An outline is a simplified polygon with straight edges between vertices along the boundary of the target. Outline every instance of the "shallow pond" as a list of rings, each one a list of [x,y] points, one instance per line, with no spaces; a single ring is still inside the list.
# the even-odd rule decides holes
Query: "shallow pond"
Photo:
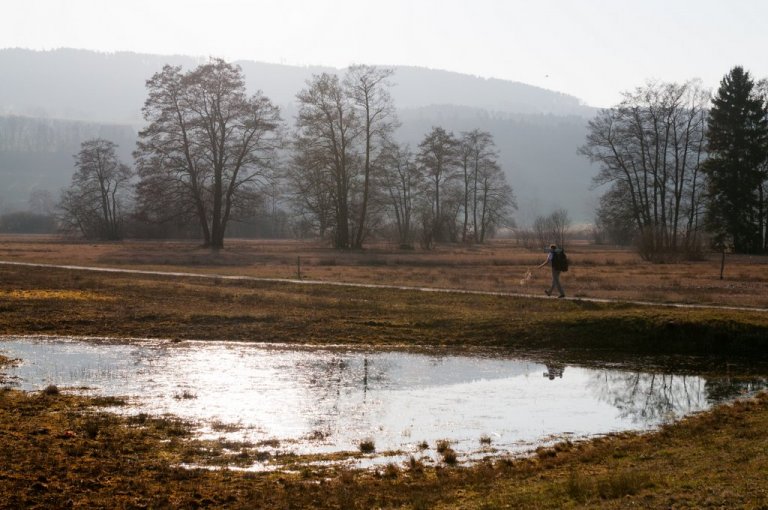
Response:
[[[378,452],[393,451],[425,455],[421,444],[427,443],[431,452],[438,440],[448,440],[463,460],[485,455],[521,452],[567,437],[572,439],[619,431],[648,429],[691,413],[707,409],[715,403],[766,388],[766,377],[739,378],[635,372],[614,368],[609,370],[541,363],[487,352],[478,355],[307,347],[226,342],[119,341],[115,340],[23,337],[0,337],[0,354],[23,360],[19,366],[4,372],[21,389],[36,390],[51,384],[102,395],[130,396],[132,406],[119,412],[162,414],[169,413],[198,422],[200,435],[255,442],[269,441],[277,450],[302,454],[357,451],[361,440],[372,440]]]

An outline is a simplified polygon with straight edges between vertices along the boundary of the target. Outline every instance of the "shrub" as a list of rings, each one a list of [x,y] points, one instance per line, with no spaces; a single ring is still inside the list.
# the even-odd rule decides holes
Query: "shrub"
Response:
[[[446,448],[442,453],[443,460],[446,464],[451,465],[455,465],[457,462],[457,455],[455,451],[451,448]]]
[[[444,440],[438,440],[436,444],[436,448],[437,452],[441,454],[447,450],[450,449],[450,442],[447,440],[442,439]]]
[[[373,440],[371,439],[363,439],[359,444],[359,449],[362,453],[366,454],[375,452],[375,445]]]
[[[51,384],[42,390],[43,394],[51,396],[59,395],[60,391],[56,385],[52,384]]]
[[[98,436],[100,425],[97,420],[90,420],[85,423],[83,428],[86,436],[90,439],[94,439]]]

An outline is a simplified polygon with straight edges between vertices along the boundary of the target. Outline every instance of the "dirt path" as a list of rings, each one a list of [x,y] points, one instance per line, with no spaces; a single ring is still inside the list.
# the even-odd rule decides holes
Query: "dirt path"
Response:
[[[366,288],[374,289],[405,290],[423,292],[512,297],[534,299],[553,299],[549,297],[524,293],[470,290],[462,289],[377,284],[282,278],[273,278],[166,271],[158,271],[92,266],[62,265],[5,261],[0,261],[0,265],[60,269],[108,273],[128,274],[228,280],[234,281],[271,282],[288,283],[302,285],[313,285]],[[703,309],[760,312],[768,312],[768,308],[733,306],[705,304],[668,303],[637,300],[621,300],[615,299],[582,297],[571,298],[565,300],[609,304],[622,303],[642,306],[665,307],[684,309]]]

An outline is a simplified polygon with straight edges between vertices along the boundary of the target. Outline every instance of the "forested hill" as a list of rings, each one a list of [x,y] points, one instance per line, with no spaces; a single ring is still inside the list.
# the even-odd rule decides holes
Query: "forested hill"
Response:
[[[179,65],[188,70],[205,60],[184,56],[162,56],[122,52],[102,53],[84,50],[64,49],[49,51],[37,51],[18,49],[1,49],[0,66],[3,78],[0,82],[0,113],[115,123],[135,123],[141,120],[140,110],[146,96],[145,81],[166,64]],[[569,115],[591,116],[594,110],[584,105],[575,97],[516,82],[483,78],[451,72],[412,67],[395,67],[392,94],[397,108],[415,108],[433,105],[451,104],[507,113]],[[239,61],[251,91],[261,90],[278,105],[285,106],[293,102],[296,94],[315,73],[340,71],[336,69],[317,67],[301,67],[245,61]]]
[[[72,171],[72,158],[84,136],[98,134],[117,142],[122,157],[128,162],[138,128],[142,125],[141,108],[146,97],[145,81],[166,64],[179,65],[188,70],[205,61],[187,56],[165,56],[128,53],[101,53],[83,50],[64,49],[49,51],[2,49],[0,53],[0,118],[0,210],[23,208],[30,190],[44,188],[57,195],[61,186],[69,182]],[[595,201],[589,186],[594,171],[586,160],[576,155],[577,147],[584,142],[586,123],[596,112],[572,96],[519,83],[414,67],[395,67],[391,92],[403,123],[397,137],[415,147],[433,125],[457,132],[476,128],[489,131],[494,135],[500,154],[500,161],[517,195],[520,208],[518,215],[524,221],[536,214],[545,214],[558,207],[568,208],[574,221],[589,221]],[[250,91],[260,90],[282,108],[285,122],[293,123],[295,95],[315,73],[342,71],[319,67],[302,67],[240,61]]]

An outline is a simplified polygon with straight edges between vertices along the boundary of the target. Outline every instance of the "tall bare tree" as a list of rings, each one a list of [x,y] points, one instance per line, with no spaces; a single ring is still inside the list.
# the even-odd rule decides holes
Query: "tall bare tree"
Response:
[[[480,232],[489,225],[483,223],[495,216],[495,208],[489,207],[497,201],[489,200],[502,190],[502,183],[498,180],[505,181],[498,165],[498,155],[492,135],[488,132],[476,129],[469,132],[462,133],[459,149],[459,159],[462,172],[464,193],[463,198],[463,217],[461,239],[463,243],[472,241],[481,242],[484,235]],[[515,201],[505,200],[511,204]]]
[[[180,67],[166,66],[147,82],[148,96],[142,111],[148,126],[140,132],[138,146],[135,153],[140,181],[138,189],[141,209],[152,212],[157,219],[168,219],[166,213],[173,215],[193,214],[199,223],[205,246],[215,249],[223,248],[228,221],[242,213],[251,212],[274,166],[275,152],[281,143],[279,110],[262,93],[247,96],[241,69],[220,59],[212,59],[207,63],[183,74]]]
[[[629,206],[638,234],[641,255],[647,259],[695,248],[700,228],[698,216],[701,212],[702,164],[706,156],[705,146],[708,94],[697,81],[681,84],[663,84],[651,83],[630,93],[625,93],[623,101],[615,108],[603,110],[590,122],[586,143],[578,151],[600,165],[600,170],[594,181],[596,185],[611,185],[614,191],[625,193],[624,200]]]
[[[511,214],[513,210],[517,208],[515,197],[511,186],[507,183],[503,172],[495,160],[489,160],[477,166],[476,174],[473,190],[473,198],[472,203],[474,235],[476,242],[484,243],[489,235],[493,234],[498,227],[513,225]]]
[[[394,215],[398,234],[398,242],[401,247],[411,247],[413,243],[414,230],[413,217],[417,199],[421,189],[422,179],[412,153],[408,147],[404,147],[391,143],[386,150],[383,165],[383,170],[380,177],[382,185],[389,199],[390,209]]]
[[[449,235],[446,223],[454,220],[445,215],[443,210],[444,200],[443,194],[448,194],[447,186],[456,178],[459,164],[459,142],[453,134],[439,127],[433,127],[431,131],[427,134],[419,145],[417,161],[424,175],[431,185],[430,191],[432,207],[432,224],[431,228],[434,240],[439,241],[447,241]]]
[[[316,177],[313,182],[314,192],[329,197],[333,205],[334,247],[339,248],[349,248],[353,246],[353,198],[357,189],[360,170],[359,155],[356,151],[355,143],[360,132],[359,118],[349,102],[337,76],[324,73],[316,76],[308,83],[308,87],[298,93],[299,112],[296,123],[294,162],[301,175]]]
[[[59,207],[63,213],[62,221],[65,228],[78,231],[85,237],[113,240],[120,239],[122,235],[123,211],[132,171],[126,164],[120,162],[116,155],[116,143],[103,139],[92,139],[82,143],[80,152],[75,157],[75,169],[71,185],[63,192]]]
[[[363,158],[362,169],[362,185],[358,210],[357,228],[352,245],[357,248],[362,248],[366,230],[370,199],[372,194],[373,168],[376,159],[380,156],[397,124],[394,105],[388,90],[389,84],[387,80],[393,73],[393,69],[380,69],[373,66],[360,65],[349,68],[344,81],[345,92],[353,108],[357,110]]]

